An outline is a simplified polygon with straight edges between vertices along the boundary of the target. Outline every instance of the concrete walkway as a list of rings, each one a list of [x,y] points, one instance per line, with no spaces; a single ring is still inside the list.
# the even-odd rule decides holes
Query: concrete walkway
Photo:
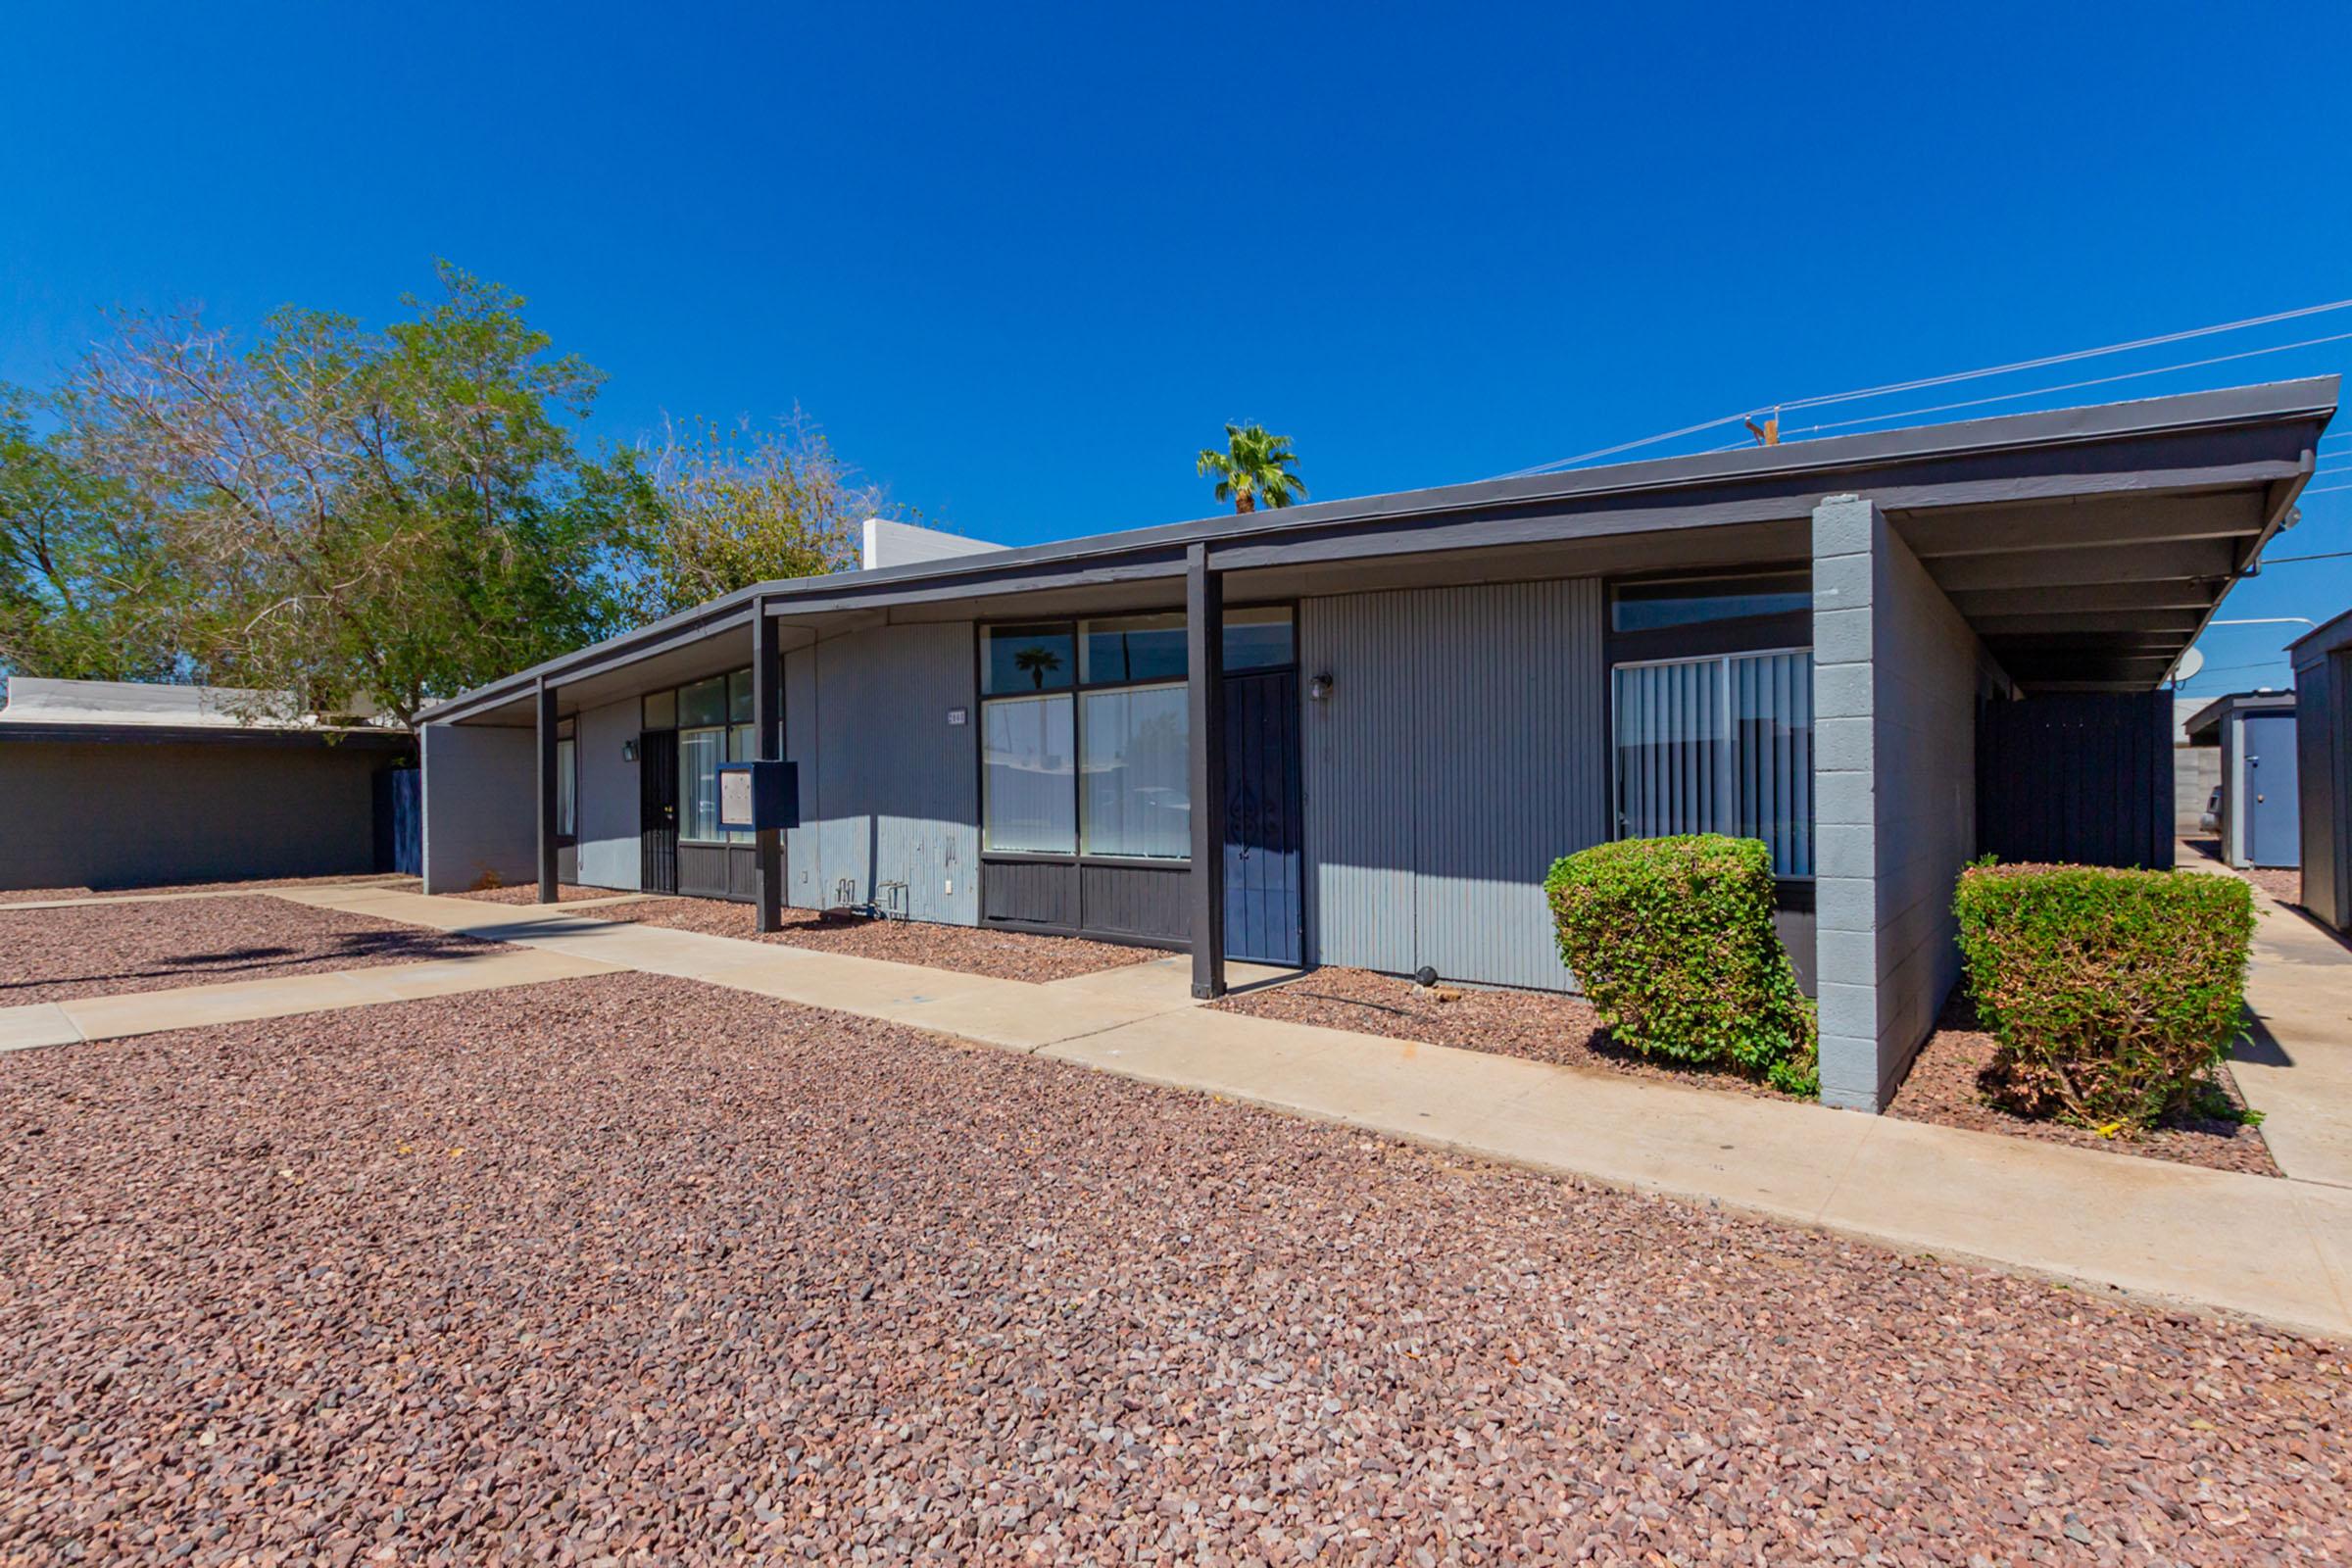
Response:
[[[2322,926],[2256,890],[2259,919],[2246,999],[2255,1017],[2251,1040],[2231,1068],[2249,1102],[2266,1114],[2261,1131],[2280,1170],[2294,1180],[2352,1190],[2352,952]]]
[[[458,994],[609,972],[616,966],[549,951],[525,948],[493,951],[464,957],[291,974],[248,981],[125,993],[0,1008],[0,1052],[117,1039],[169,1030]]]
[[[62,1044],[627,970],[665,974],[854,1013],[1611,1184],[1705,1200],[1878,1242],[2246,1313],[2306,1331],[2352,1339],[2352,1189],[2344,1164],[2352,956],[2291,913],[2270,906],[2257,947],[2253,1001],[2262,1020],[2255,1058],[2237,1069],[2289,1181],[2243,1175],[1202,1009],[1190,1000],[1188,960],[1156,960],[1041,985],[596,918],[578,906],[513,906],[353,885],[276,889],[273,896],[513,944],[478,956],[0,1008],[0,1050]],[[1237,986],[1282,973],[1234,965]]]
[[[2259,1177],[1680,1086],[1198,1008],[1189,996],[1186,960],[1159,960],[1041,986],[766,944],[595,919],[552,908],[505,906],[366,888],[286,890],[278,896],[507,942],[600,966],[667,974],[859,1014],[1611,1184],[1703,1200],[1878,1242],[2241,1312],[2306,1331],[2352,1339],[2352,1185]],[[2257,972],[2267,1028],[2307,1060],[2343,1036],[2341,1012],[2305,1006],[2286,966],[2319,962],[2277,920],[2267,920]],[[2311,1128],[2310,1147],[2325,1146],[2325,1089],[2279,1121]],[[2277,1084],[2247,1082],[2253,1102],[2268,1109]],[[1237,984],[1274,972],[1237,971]]]

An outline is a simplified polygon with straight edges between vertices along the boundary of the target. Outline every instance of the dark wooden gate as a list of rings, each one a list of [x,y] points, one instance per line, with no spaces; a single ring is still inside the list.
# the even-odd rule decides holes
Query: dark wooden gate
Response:
[[[1296,668],[1232,675],[1225,679],[1225,812],[1224,892],[1227,952],[1236,958],[1296,967],[1302,956],[1299,692]]]
[[[675,730],[646,731],[639,738],[641,889],[648,892],[676,893],[678,886],[678,744]]]
[[[1977,728],[1977,822],[1979,851],[2009,860],[2170,869],[2174,862],[2172,700],[2160,692],[2056,694],[1982,704]]]

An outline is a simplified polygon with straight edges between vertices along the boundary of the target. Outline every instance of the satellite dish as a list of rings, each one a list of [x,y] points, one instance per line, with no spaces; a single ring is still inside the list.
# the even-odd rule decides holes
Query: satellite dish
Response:
[[[2185,682],[2200,672],[2206,661],[2198,648],[2192,646],[2182,652],[2173,670],[2173,679],[2178,682]]]

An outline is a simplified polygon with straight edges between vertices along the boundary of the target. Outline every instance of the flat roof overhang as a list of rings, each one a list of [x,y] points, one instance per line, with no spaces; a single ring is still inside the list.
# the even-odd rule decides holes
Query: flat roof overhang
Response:
[[[334,729],[306,729],[278,726],[178,725],[148,723],[0,721],[0,744],[210,745],[265,749],[349,749],[368,752],[412,753],[417,748],[416,735],[406,730],[338,728]]]
[[[2266,541],[2287,521],[2338,395],[2335,376],[1298,506],[896,567],[759,585],[463,695],[422,714],[425,722],[529,723],[531,694],[542,679],[557,687],[561,711],[741,665],[756,606],[785,621],[787,647],[858,626],[909,621],[1098,612],[1179,604],[1188,552],[1197,545],[1227,577],[1228,601],[1461,583],[1809,560],[1811,511],[1829,494],[1873,498],[2014,679],[2029,690],[2148,690],[2158,685]]]
[[[2200,709],[2181,724],[2182,731],[2192,745],[2217,746],[2221,743],[2221,725],[2232,713],[2258,712],[2293,713],[2297,698],[2293,692],[2239,692],[2217,698]]]

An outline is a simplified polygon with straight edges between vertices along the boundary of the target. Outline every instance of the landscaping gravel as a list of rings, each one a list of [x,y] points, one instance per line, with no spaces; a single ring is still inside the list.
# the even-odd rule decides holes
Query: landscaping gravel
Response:
[[[0,1251],[0,1561],[162,1563],[1201,1562],[2301,1562],[2352,1561],[2345,1357],[2322,1345],[1429,1152],[1240,1105],[672,979],[616,975],[0,1057],[0,1173],[13,1201]]]
[[[261,895],[181,901],[108,904],[0,911],[0,1006],[247,980],[311,970],[344,969],[456,956],[487,951],[496,944],[336,909],[316,907]]]
[[[847,955],[1013,980],[1045,983],[1165,957],[1163,951],[1012,931],[907,920],[874,920],[840,911],[782,910],[783,930],[763,935],[755,932],[756,912],[751,906],[704,899],[663,899],[613,906],[594,912],[600,917],[708,934],[798,946]]]
[[[481,902],[512,906],[528,906],[539,904],[537,883],[527,883],[462,892],[447,896]],[[633,895],[625,891],[560,882],[557,903],[573,903],[588,900],[641,897],[662,897],[662,895]]]
[[[1978,1027],[1974,1010],[1964,995],[1954,995],[1915,1058],[1886,1113],[1903,1118],[2221,1169],[2270,1176],[2281,1175],[2257,1128],[2226,1119],[2185,1116],[2143,1134],[2102,1138],[2094,1130],[2013,1114],[1990,1102],[1982,1079],[1997,1051],[1997,1040]],[[2245,1102],[2226,1066],[2216,1073],[2216,1083],[2232,1102],[2242,1107]]]
[[[1698,1087],[1789,1100],[1774,1088],[1732,1072],[1690,1064],[1664,1064],[1616,1044],[1602,1027],[1595,1009],[1581,998],[1562,994],[1448,987],[1421,988],[1409,981],[1361,969],[1329,967],[1266,989],[1232,996],[1212,1005],[1254,1016],[1510,1055],[1561,1065],[1594,1068]]]
[[[231,880],[212,882],[122,886],[99,889],[82,886],[60,888],[8,890],[0,893],[0,907],[12,904],[77,898],[120,898],[150,895],[189,893],[227,893],[295,887],[363,885],[394,887],[413,890],[420,885],[418,878],[388,873]]]

